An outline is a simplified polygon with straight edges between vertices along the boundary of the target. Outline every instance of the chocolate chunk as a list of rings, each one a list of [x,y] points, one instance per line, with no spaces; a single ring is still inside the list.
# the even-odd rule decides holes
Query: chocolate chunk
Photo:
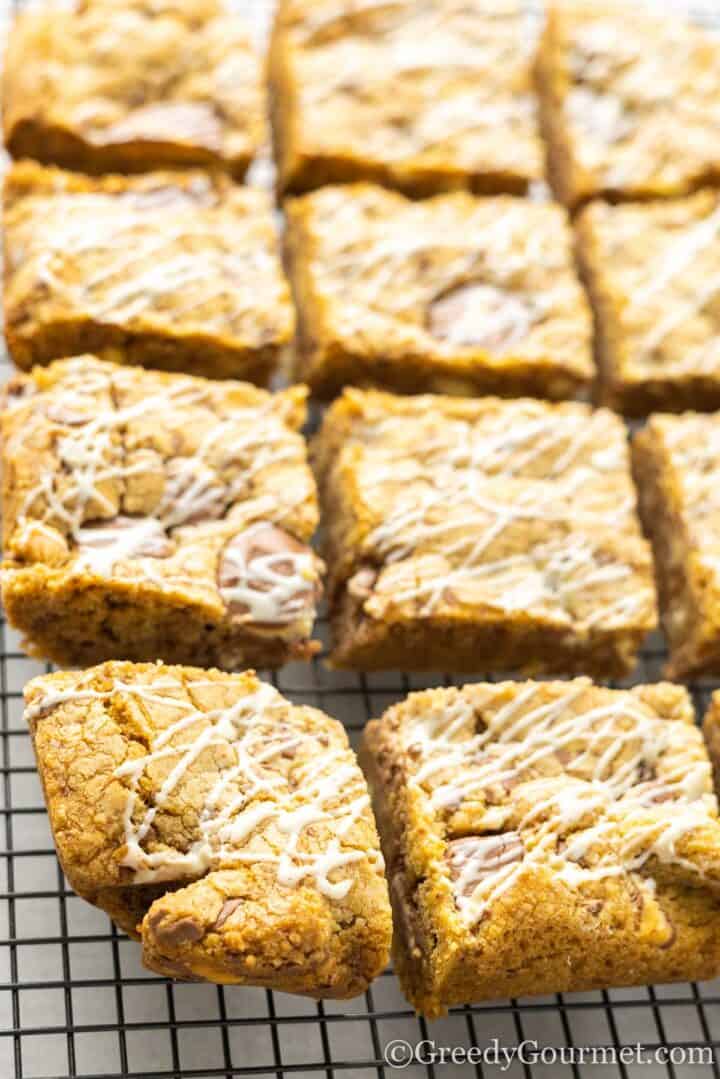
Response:
[[[521,837],[515,832],[507,832],[499,835],[463,837],[449,842],[447,854],[452,879],[459,884],[458,894],[465,896],[471,895],[481,880],[515,862],[519,862],[524,858],[525,850]]]
[[[77,532],[77,545],[79,551],[113,551],[116,559],[141,557],[164,558],[171,554],[174,547],[161,524],[153,518],[118,515],[114,518],[85,525]]]
[[[193,943],[201,939],[204,935],[204,927],[196,920],[189,916],[176,919],[169,917],[165,911],[151,911],[149,918],[151,928],[158,942],[163,945],[170,947],[187,943]]]
[[[225,900],[215,921],[214,926],[215,929],[220,929],[242,903],[242,899],[236,898]]]
[[[235,619],[262,627],[289,623],[300,617],[311,615],[318,592],[318,586],[311,549],[280,528],[266,521],[252,526],[229,541],[221,555],[218,571],[218,586],[230,613]]]
[[[447,344],[462,347],[474,346],[488,350],[501,352],[517,344],[528,335],[536,318],[536,312],[526,299],[490,285],[472,283],[460,286],[440,296],[431,304],[428,320],[428,329],[432,335]]]

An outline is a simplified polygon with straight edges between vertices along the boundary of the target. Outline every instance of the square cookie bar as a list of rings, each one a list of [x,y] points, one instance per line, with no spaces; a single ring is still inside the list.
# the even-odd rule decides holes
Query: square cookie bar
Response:
[[[683,195],[707,183],[720,183],[720,83],[716,75],[720,64],[720,37],[693,26],[679,15],[642,13],[618,6],[614,9],[566,6],[550,10],[539,52],[538,63],[542,124],[549,146],[550,179],[559,198],[571,207],[597,195],[616,200]]]
[[[584,209],[577,220],[579,258],[595,314],[600,401],[630,415],[643,415],[656,408],[674,411],[690,408],[706,410],[720,407],[720,195],[707,189],[684,199],[618,206],[597,202]]]
[[[381,5],[368,0],[281,0],[271,45],[270,62],[271,106],[280,191],[303,192],[326,184],[363,179],[373,180],[415,196],[464,187],[483,193],[525,193],[544,173],[543,152],[538,130],[532,80],[533,58],[537,34],[536,23],[514,2],[486,5],[480,0],[392,0]]]
[[[198,172],[158,172],[136,177],[111,176],[95,179],[23,162],[13,167],[6,180],[4,202],[5,290],[5,330],[13,360],[22,368],[87,351],[103,352],[110,358],[121,355],[124,362],[220,378],[241,377],[266,383],[293,335],[294,318],[288,285],[283,275],[270,197],[264,192],[234,185],[223,175]]]
[[[621,691],[596,686],[584,678],[568,682],[479,684],[414,693],[366,728],[363,754],[387,866],[395,928],[394,960],[404,991],[418,1011],[434,1018],[450,1006],[501,997],[708,978],[720,974],[720,825],[708,754],[685,688],[664,683]]]
[[[706,674],[720,675],[720,515],[717,496],[718,476],[720,472],[720,414],[702,415],[687,413],[681,416],[654,414],[634,439],[633,456],[642,520],[653,544],[662,624],[670,649],[670,660],[666,669],[669,676],[685,678]]]
[[[251,671],[236,675],[198,668],[111,662],[83,672],[59,673],[34,679],[26,686],[26,711],[59,858],[70,885],[91,902],[98,890],[115,898],[124,919],[135,909],[147,967],[170,977],[263,986],[316,997],[347,998],[360,994],[387,963],[392,922],[382,860],[366,784],[341,724],[316,709],[293,705]]]
[[[25,635],[29,653],[73,666],[120,658],[215,664],[222,667],[277,666],[292,658],[308,658],[319,646],[310,640],[322,566],[307,544],[318,522],[316,491],[300,430],[305,418],[305,388],[293,387],[274,396],[242,382],[220,382],[117,366],[86,356],[58,362],[11,381],[1,419],[4,562],[2,572],[2,598],[9,621]]]
[[[606,677],[631,671],[639,646],[656,621],[651,556],[637,517],[624,425],[613,413],[574,403],[552,405],[533,400],[466,399],[437,396],[399,397],[372,391],[347,390],[328,410],[313,449],[324,509],[333,646],[331,661],[340,668],[413,670],[586,672]]]
[[[345,384],[377,385],[403,392],[432,391],[458,393],[491,392],[509,396],[525,393],[554,398],[571,397],[587,388],[593,376],[590,311],[573,265],[572,235],[564,210],[552,204],[538,204],[509,196],[478,198],[462,191],[417,202],[368,183],[330,187],[287,201],[289,270],[299,312],[297,374],[324,397],[340,391]]]
[[[5,141],[9,153],[91,173],[143,171],[156,168],[216,164],[241,179],[264,136],[264,101],[260,66],[242,19],[226,13],[217,0],[131,0],[122,4],[108,0],[82,0],[69,10],[52,5],[19,14],[11,31],[3,81],[3,117]]]

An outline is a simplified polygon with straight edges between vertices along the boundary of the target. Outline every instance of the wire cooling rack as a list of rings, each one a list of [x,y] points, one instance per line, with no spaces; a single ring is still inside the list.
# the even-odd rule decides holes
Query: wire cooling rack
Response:
[[[138,944],[116,929],[106,916],[70,892],[55,855],[28,731],[22,716],[22,688],[30,678],[51,668],[25,657],[15,634],[0,618],[0,1079],[70,1079],[187,1079],[236,1076],[392,1078],[396,1070],[386,1054],[397,1041],[420,1047],[418,1060],[398,1073],[413,1079],[506,1076],[510,1079],[578,1079],[601,1074],[604,1079],[720,1079],[720,981],[494,1001],[456,1009],[445,1019],[429,1024],[413,1014],[389,970],[355,1001],[318,1003],[271,991],[177,983],[152,975],[141,967]],[[317,705],[343,722],[355,744],[366,722],[413,689],[454,682],[450,677],[435,679],[394,673],[367,676],[328,671],[320,659],[311,664],[293,664],[268,677],[290,700]],[[661,638],[655,637],[645,649],[634,681],[658,681],[664,656]],[[252,15],[260,39],[267,24],[268,0],[234,0]],[[709,682],[691,686],[699,718],[717,684]],[[720,21],[719,0],[708,0],[696,11],[705,22]],[[523,1044],[525,1060],[493,1062],[493,1053]],[[0,0],[0,34],[12,14],[13,0]],[[442,1063],[441,1050],[456,1050],[454,1062]],[[316,632],[325,641],[328,627],[322,618]],[[472,1055],[483,1049],[491,1051],[484,1061]],[[655,0],[667,10],[678,0]],[[542,1049],[550,1050],[539,1061],[530,1059]],[[0,382],[8,372],[0,357]]]

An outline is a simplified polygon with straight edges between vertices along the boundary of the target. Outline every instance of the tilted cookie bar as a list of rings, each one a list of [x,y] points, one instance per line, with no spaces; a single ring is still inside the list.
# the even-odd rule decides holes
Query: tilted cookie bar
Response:
[[[605,677],[629,672],[646,633],[656,625],[651,553],[639,526],[624,425],[613,413],[574,403],[552,405],[533,400],[468,399],[437,396],[399,397],[372,391],[347,390],[328,410],[312,450],[323,503],[334,664],[359,669],[586,672]]]
[[[394,961],[407,996],[420,1012],[435,1017],[452,1006],[482,999],[715,977],[720,971],[720,824],[707,751],[685,688],[664,683],[621,691],[596,686],[584,677],[570,682],[480,684],[414,693],[366,728],[363,755],[386,859],[395,924]]]
[[[173,977],[262,986],[319,997],[346,998],[362,992],[387,963],[391,922],[383,865],[366,785],[341,724],[313,708],[294,706],[251,672],[230,676],[216,670],[112,662],[81,673],[59,673],[35,679],[26,687],[26,709],[58,853],[69,882],[82,896],[102,892],[106,908],[114,901],[125,919],[134,904],[146,966]]]
[[[305,389],[298,386],[274,395],[245,383],[212,381],[118,366],[87,356],[58,362],[11,381],[0,423],[2,442],[4,564],[2,568],[2,598],[9,621],[24,634],[30,652],[72,666],[114,658],[205,663],[232,669],[249,665],[276,666],[291,658],[309,657],[318,646],[310,640],[322,566],[308,545],[317,522],[316,491],[300,430],[305,418]]]

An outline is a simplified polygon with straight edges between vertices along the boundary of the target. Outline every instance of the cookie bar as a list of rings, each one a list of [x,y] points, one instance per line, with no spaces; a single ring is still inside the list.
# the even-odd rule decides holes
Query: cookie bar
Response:
[[[70,10],[52,6],[20,13],[10,33],[3,83],[3,118],[6,147],[14,157],[28,157],[88,173],[144,171],[155,168],[215,165],[227,169],[240,180],[264,137],[264,97],[261,81],[261,66],[242,20],[227,13],[217,0],[134,0],[121,4],[108,0],[82,0]]]
[[[720,195],[707,189],[684,199],[635,205],[613,206],[595,202],[578,216],[578,253],[596,319],[600,401],[631,415],[643,415],[656,408],[673,411],[691,408],[706,410],[720,407]]]
[[[670,676],[683,678],[705,674],[720,674],[720,517],[717,500],[717,478],[720,467],[720,414],[702,415],[689,413],[679,416],[654,414],[634,439],[633,453],[642,519],[653,544],[662,624],[670,649],[670,661],[666,669]]]
[[[720,85],[716,76],[720,60],[720,38],[691,25],[685,18],[631,11],[625,6],[612,8],[560,6],[549,12],[538,55],[541,119],[548,145],[550,177],[557,196],[571,207],[598,195],[615,200],[677,196],[720,181]]]
[[[489,6],[478,0],[390,0],[382,5],[369,0],[281,0],[271,44],[270,61],[271,106],[280,191],[301,193],[325,184],[368,179],[416,196],[463,187],[481,193],[524,193],[544,176],[544,166],[532,81],[533,56],[537,37],[536,23],[514,0]]]
[[[26,636],[25,647],[32,654],[75,666],[116,658],[205,663],[224,667],[277,666],[291,658],[308,658],[319,646],[310,639],[322,565],[307,545],[318,521],[316,492],[299,429],[305,420],[305,389],[298,386],[273,395],[242,382],[219,382],[124,367],[85,356],[53,364],[11,381],[1,422],[2,448],[4,562],[2,570],[2,598],[9,621]]]
[[[593,376],[590,311],[573,266],[572,234],[562,208],[506,196],[480,198],[461,192],[416,202],[368,183],[330,187],[288,201],[286,241],[291,280],[299,313],[297,374],[325,397],[340,391],[345,384],[376,385],[402,392],[432,391],[458,393],[492,392],[510,396],[524,393],[555,398],[571,397],[587,388]]]
[[[240,377],[266,384],[293,335],[293,313],[288,285],[283,275],[270,197],[263,191],[235,186],[224,175],[195,172],[159,172],[136,177],[89,178],[24,162],[13,167],[6,181],[4,215],[6,336],[13,359],[22,368],[90,350],[125,362],[219,378]]]
[[[112,893],[125,918],[133,908],[142,916],[135,930],[142,940],[144,963],[151,969],[173,977],[269,987],[316,997],[347,998],[361,993],[386,964],[392,927],[381,854],[366,785],[341,724],[314,708],[292,705],[251,671],[232,676],[215,670],[122,662],[105,664],[83,672],[59,673],[34,679],[26,686],[26,710],[59,858],[70,885],[83,895],[104,891],[105,905],[112,905]]]
[[[387,865],[395,927],[394,960],[405,993],[417,1010],[434,1018],[450,1006],[489,998],[707,978],[720,974],[720,826],[708,755],[685,688],[665,683],[619,691],[596,686],[583,677],[570,682],[481,684],[414,693],[366,728],[363,754]]]
[[[328,410],[313,450],[325,516],[329,599],[334,648],[330,658],[339,668],[590,673],[605,677],[630,672],[640,645],[656,620],[651,558],[637,518],[624,426],[615,414],[576,403],[548,404],[533,400],[466,399],[436,396],[399,397],[372,391],[347,390]]]

